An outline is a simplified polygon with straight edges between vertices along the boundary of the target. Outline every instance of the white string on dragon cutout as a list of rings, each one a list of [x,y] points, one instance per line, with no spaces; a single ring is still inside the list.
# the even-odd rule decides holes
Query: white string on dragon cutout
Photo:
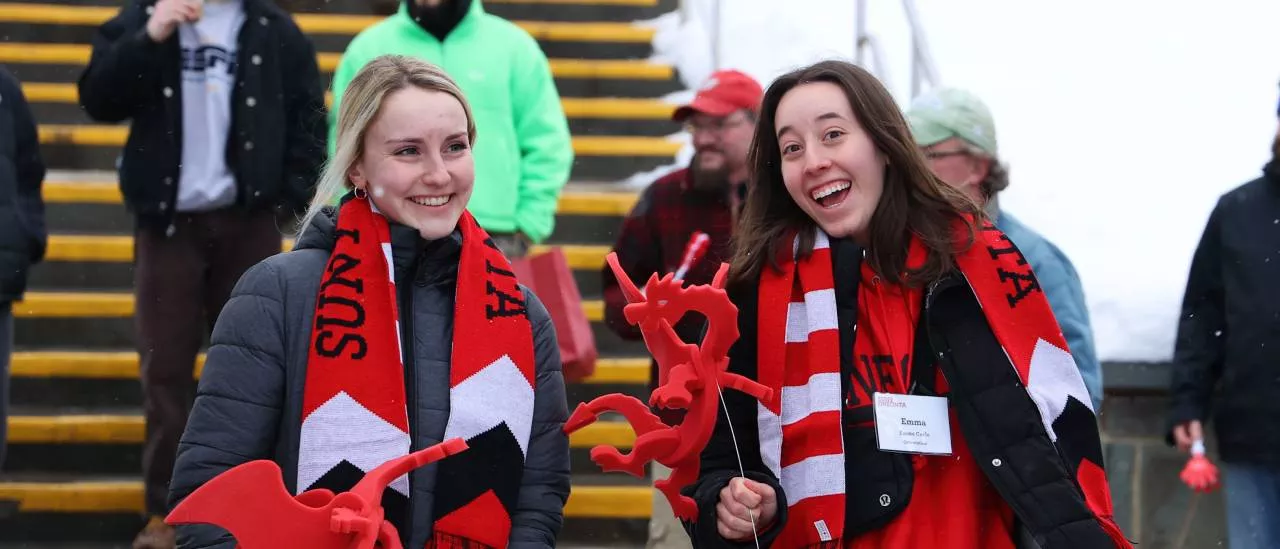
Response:
[[[728,426],[734,451],[741,477],[746,480],[745,468],[743,462],[739,445],[724,395],[723,391],[717,378],[716,385],[720,402],[725,412],[726,422]],[[751,522],[754,541],[756,549],[760,549],[760,544],[758,528],[755,519],[755,513],[748,509],[748,516]]]

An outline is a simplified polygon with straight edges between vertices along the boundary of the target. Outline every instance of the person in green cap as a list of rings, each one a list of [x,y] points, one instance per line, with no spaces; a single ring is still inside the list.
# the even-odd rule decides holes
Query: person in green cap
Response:
[[[401,0],[398,12],[361,32],[350,42],[332,78],[333,105],[329,112],[329,152],[333,153],[337,120],[344,90],[356,73],[369,61],[385,53],[415,56],[441,67],[456,80],[473,105],[478,133],[473,152],[475,160],[475,189],[467,208],[509,258],[524,257],[530,245],[543,242],[552,232],[560,192],[569,179],[574,157],[570,132],[547,57],[532,36],[512,22],[485,12],[480,0]]]
[[[914,100],[907,114],[914,138],[928,160],[933,173],[946,183],[963,191],[979,204],[1024,255],[1030,264],[1062,330],[1091,397],[1095,413],[1100,409],[1103,396],[1102,373],[1096,354],[1089,315],[1080,279],[1069,258],[1053,243],[999,208],[997,196],[1009,185],[1008,171],[999,159],[997,137],[992,115],[983,101],[969,91],[955,88],[940,88],[921,95]]]

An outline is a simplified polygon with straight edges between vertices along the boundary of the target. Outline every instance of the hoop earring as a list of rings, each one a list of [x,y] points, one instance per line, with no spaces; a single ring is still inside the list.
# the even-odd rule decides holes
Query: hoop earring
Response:
[[[366,190],[360,187],[354,187],[353,192],[356,199],[365,199],[369,196]]]

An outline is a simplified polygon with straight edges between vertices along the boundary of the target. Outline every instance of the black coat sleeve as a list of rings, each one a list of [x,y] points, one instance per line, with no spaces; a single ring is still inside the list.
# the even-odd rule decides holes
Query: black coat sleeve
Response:
[[[45,173],[45,167],[40,154],[36,124],[19,82],[8,70],[0,66],[0,133],[0,189],[0,302],[20,299],[25,290],[30,266],[43,258],[47,239],[41,188]]]
[[[723,400],[712,436],[701,455],[699,477],[695,483],[684,490],[684,494],[694,499],[698,507],[697,521],[683,523],[695,548],[743,549],[756,546],[754,539],[736,543],[725,539],[718,534],[716,507],[720,500],[720,492],[732,479],[745,473],[746,478],[770,485],[776,491],[778,510],[773,526],[759,534],[760,547],[768,547],[782,530],[787,518],[786,496],[778,480],[764,464],[760,454],[760,445],[756,419],[757,411],[756,400],[747,394],[732,390],[723,390]],[[730,291],[730,298],[739,308],[739,338],[729,350],[729,371],[752,379],[756,379],[756,311],[755,288],[752,283],[747,290]]]
[[[291,72],[284,80],[285,103],[287,126],[284,166],[285,181],[282,188],[281,201],[286,211],[300,215],[310,201],[325,161],[327,136],[325,94],[313,43],[296,25],[289,23],[285,30],[286,36],[282,53],[284,65]]]
[[[11,100],[9,107],[14,115],[15,165],[18,185],[16,195],[19,215],[21,215],[26,234],[28,258],[32,265],[43,260],[47,245],[47,230],[44,213],[44,204],[42,196],[42,187],[47,171],[41,154],[36,120],[23,94],[17,80],[12,80],[13,91],[6,91],[5,96]]]
[[[152,40],[145,30],[146,23],[149,18],[144,1],[134,0],[121,8],[117,15],[99,27],[93,37],[91,58],[78,80],[79,103],[93,119],[104,122],[118,122],[132,117],[139,106],[153,100],[159,87],[163,45]],[[169,40],[176,40],[176,33]]]
[[[533,293],[525,289],[524,293],[532,327],[536,372],[534,415],[521,487],[513,516],[509,544],[509,549],[549,549],[554,547],[563,524],[563,510],[570,492],[570,463],[568,438],[563,428],[568,416],[568,406],[555,327],[547,310]]]
[[[178,448],[169,497],[170,507],[175,506],[207,481],[236,466],[250,461],[272,458],[285,394],[285,345],[283,292],[279,276],[268,260],[249,269],[237,284],[216,323],[193,408]],[[219,548],[233,549],[234,541],[225,531],[209,525],[184,525],[177,528],[178,546],[183,549]]]
[[[1219,200],[1208,220],[1197,248],[1193,256],[1181,310],[1172,368],[1170,428],[1188,421],[1205,419],[1212,394],[1221,373],[1225,355],[1226,327],[1224,307],[1224,284],[1222,269],[1220,224],[1224,213],[1224,201]],[[1168,439],[1172,442],[1171,430]]]

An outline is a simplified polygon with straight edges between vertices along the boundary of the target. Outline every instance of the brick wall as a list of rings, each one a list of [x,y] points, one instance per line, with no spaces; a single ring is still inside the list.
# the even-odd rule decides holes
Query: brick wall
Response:
[[[1168,407],[1169,372],[1167,363],[1110,363],[1104,365],[1106,395],[1101,413],[1105,458],[1117,521],[1130,539],[1138,542],[1140,549],[1195,549],[1227,547],[1225,539],[1225,516],[1221,493],[1197,494],[1181,483],[1178,477],[1187,457],[1165,443],[1165,424]],[[1211,458],[1216,458],[1214,441],[1210,432],[1207,442]]]

